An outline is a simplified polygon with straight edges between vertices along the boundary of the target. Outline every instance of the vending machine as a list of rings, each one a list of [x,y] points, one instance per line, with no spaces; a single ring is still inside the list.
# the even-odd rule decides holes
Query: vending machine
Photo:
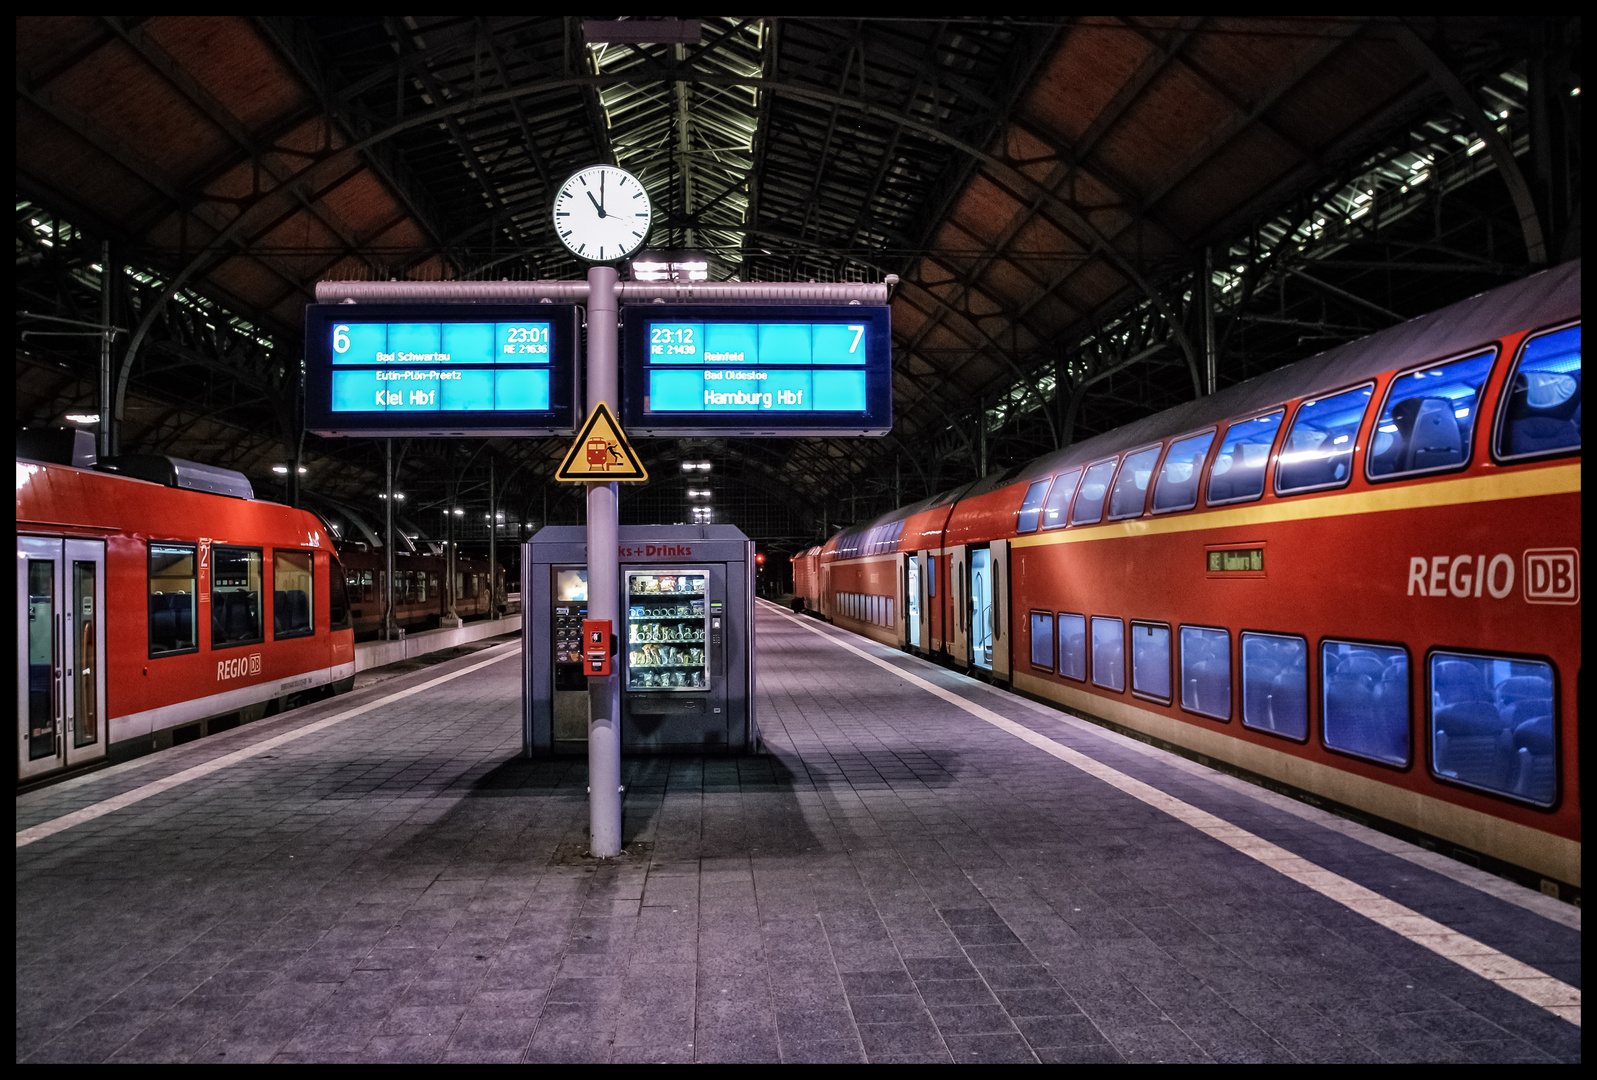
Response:
[[[622,526],[619,533],[621,607],[615,670],[621,681],[621,741],[624,754],[746,752],[758,746],[758,730],[753,708],[754,544],[736,528],[724,525]],[[587,605],[586,532],[582,526],[549,526],[526,542],[523,555],[524,747],[528,756],[586,753],[588,705],[581,636]]]

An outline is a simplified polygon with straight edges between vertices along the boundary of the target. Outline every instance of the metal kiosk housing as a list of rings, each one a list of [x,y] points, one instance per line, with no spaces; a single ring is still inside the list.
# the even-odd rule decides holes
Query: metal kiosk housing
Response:
[[[632,754],[749,752],[759,744],[753,705],[754,543],[732,525],[621,526],[618,545],[622,592],[615,670],[621,679],[621,747]],[[586,530],[581,526],[548,526],[525,542],[522,559],[524,716],[523,743],[527,756],[586,753],[589,695],[579,653],[581,621],[586,617]]]

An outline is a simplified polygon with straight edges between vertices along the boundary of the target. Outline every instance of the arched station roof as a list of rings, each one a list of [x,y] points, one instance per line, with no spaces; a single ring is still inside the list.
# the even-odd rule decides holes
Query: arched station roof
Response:
[[[644,444],[659,482],[628,497],[639,521],[685,516],[683,461],[712,460],[720,517],[790,551],[853,521],[1038,455],[1579,254],[1580,18],[1173,18],[580,20],[566,17],[276,16],[147,17],[30,16],[17,19],[18,422],[49,423],[97,405],[102,283],[110,281],[119,446],[239,467],[271,488],[273,465],[299,464],[307,494],[367,504],[382,468],[379,446],[303,435],[297,393],[303,310],[320,279],[511,279],[579,277],[546,221],[553,188],[579,166],[613,160],[641,176],[658,206],[651,247],[704,251],[717,279],[900,281],[893,298],[896,431],[882,440],[688,440]],[[535,525],[577,512],[549,486],[559,440],[417,441],[400,449],[417,516],[484,493],[489,461],[515,521]]]

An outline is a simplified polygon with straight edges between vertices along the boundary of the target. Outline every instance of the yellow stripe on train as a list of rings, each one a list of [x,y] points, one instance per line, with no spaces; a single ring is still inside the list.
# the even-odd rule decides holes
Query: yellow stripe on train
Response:
[[[1041,546],[1137,535],[1152,535],[1330,517],[1467,504],[1581,492],[1581,468],[1578,463],[1533,470],[1495,472],[1489,475],[1426,483],[1403,484],[1335,495],[1259,503],[1161,519],[1137,519],[1108,525],[1061,530],[1010,539],[1011,547]]]

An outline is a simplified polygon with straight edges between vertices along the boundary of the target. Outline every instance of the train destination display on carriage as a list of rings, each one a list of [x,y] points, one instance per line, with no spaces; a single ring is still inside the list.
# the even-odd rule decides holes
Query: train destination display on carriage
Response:
[[[763,306],[759,307],[639,305],[626,309],[626,429],[640,433],[775,434],[878,434],[891,428],[890,341],[887,308],[861,306]]]
[[[338,434],[485,432],[565,431],[572,422],[571,368],[574,361],[574,309],[567,305],[528,305],[516,310],[414,304],[401,312],[358,304],[309,309],[318,317],[307,316],[308,407],[317,419],[315,430]]]

